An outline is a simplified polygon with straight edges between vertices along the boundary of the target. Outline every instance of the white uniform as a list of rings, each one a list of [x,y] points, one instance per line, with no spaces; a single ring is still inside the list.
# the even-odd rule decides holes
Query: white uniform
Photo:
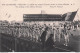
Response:
[[[68,29],[67,31],[67,39],[69,43],[69,41],[70,31]]]
[[[51,33],[50,30],[48,30],[46,36],[46,40],[45,41],[48,39]]]
[[[69,35],[68,34],[64,34],[65,41],[64,45],[68,46],[69,39]]]
[[[56,32],[57,31],[53,30],[54,39],[54,43],[56,40]]]

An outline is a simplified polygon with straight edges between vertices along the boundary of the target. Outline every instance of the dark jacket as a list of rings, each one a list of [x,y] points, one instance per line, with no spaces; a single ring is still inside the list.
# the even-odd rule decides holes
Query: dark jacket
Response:
[[[45,42],[47,31],[44,31],[41,36],[41,38],[40,36],[41,42]]]
[[[45,44],[47,48],[48,47],[52,48],[54,44],[54,42],[52,38],[53,37],[49,37],[46,42]]]

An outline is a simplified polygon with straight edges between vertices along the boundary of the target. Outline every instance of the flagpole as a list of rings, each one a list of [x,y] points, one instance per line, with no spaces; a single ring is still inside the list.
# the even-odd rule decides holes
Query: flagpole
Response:
[[[77,12],[78,20],[79,22],[79,16]],[[78,13],[79,9],[79,7],[77,10]]]

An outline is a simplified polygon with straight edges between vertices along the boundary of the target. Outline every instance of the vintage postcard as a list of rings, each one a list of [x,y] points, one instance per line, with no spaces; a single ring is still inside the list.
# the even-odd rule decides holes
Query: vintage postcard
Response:
[[[0,52],[80,52],[80,0],[0,0]]]

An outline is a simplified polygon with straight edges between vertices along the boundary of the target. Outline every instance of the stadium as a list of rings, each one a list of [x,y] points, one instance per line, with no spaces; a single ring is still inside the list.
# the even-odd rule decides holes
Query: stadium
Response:
[[[80,40],[80,21],[73,21],[75,17],[75,16],[77,13],[77,11],[73,11],[75,12],[70,12],[63,14],[23,14],[23,22],[9,22],[5,20],[6,21],[0,21],[0,51],[3,52],[73,52],[71,51],[76,52],[80,52],[79,48],[80,44],[79,46]],[[48,45],[46,48],[45,45],[43,49],[42,45],[43,45],[41,41],[41,38],[40,38],[43,33],[46,29],[47,27],[47,31],[45,39],[46,42],[50,36],[50,34],[53,34],[54,36],[50,38],[52,38],[54,43],[52,47],[50,48],[51,47],[47,47],[51,45]],[[50,43],[52,42],[50,41],[49,41]]]

